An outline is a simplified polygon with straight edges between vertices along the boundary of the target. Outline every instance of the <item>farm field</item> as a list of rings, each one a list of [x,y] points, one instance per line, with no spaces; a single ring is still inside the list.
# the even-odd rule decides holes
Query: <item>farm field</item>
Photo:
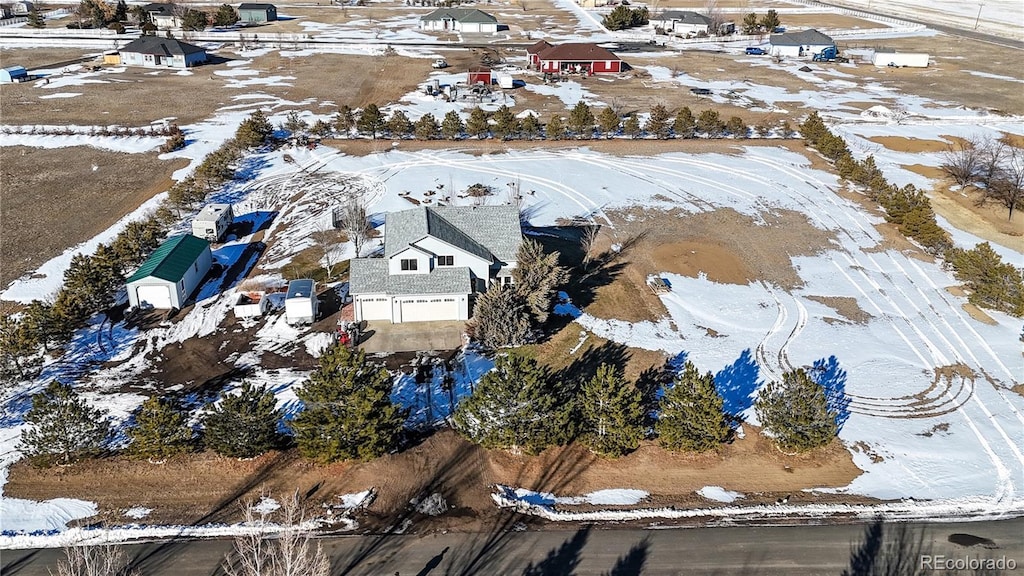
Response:
[[[513,507],[530,530],[564,522],[623,521],[639,526],[864,519],[977,519],[1024,515],[1024,387],[1019,318],[975,306],[944,263],[902,235],[863,190],[839,178],[834,168],[790,130],[816,111],[859,161],[870,155],[890,183],[922,189],[956,247],[988,241],[1003,260],[1019,266],[1024,252],[1024,217],[992,202],[979,207],[977,189],[952,187],[940,168],[947,148],[966,139],[1000,139],[1012,149],[1024,144],[1024,104],[1013,50],[918,28],[891,32],[880,20],[799,4],[721,0],[730,17],[777,6],[787,26],[847,29],[838,47],[853,50],[850,64],[746,56],[746,42],[651,46],[641,30],[615,35],[569,0],[502,2],[488,6],[510,28],[492,36],[426,34],[415,28],[426,9],[391,0],[364,7],[316,7],[294,0],[281,3],[282,21],[252,30],[276,41],[205,41],[212,63],[181,72],[71,62],[101,49],[0,41],[0,59],[24,64],[39,79],[1,86],[0,303],[11,310],[55,293],[74,254],[88,254],[152,210],[257,109],[269,117],[277,142],[245,153],[230,178],[204,200],[232,204],[237,223],[211,253],[217,269],[196,290],[193,301],[171,315],[96,316],[45,363],[39,376],[0,391],[0,548],[61,545],[95,538],[86,526],[108,522],[116,539],[233,535],[240,501],[297,489],[307,493],[308,510],[333,530],[478,531]],[[409,409],[410,442],[402,451],[364,463],[315,465],[289,449],[242,461],[203,453],[156,464],[117,456],[43,471],[22,460],[17,444],[32,395],[54,379],[70,382],[124,431],[134,410],[150,395],[174,394],[196,408],[248,383],[268,386],[288,422],[304,407],[296,394],[335,337],[353,244],[334,248],[339,281],[320,286],[323,316],[310,327],[290,326],[280,308],[259,319],[236,318],[232,307],[247,283],[277,290],[294,278],[327,276],[311,237],[334,223],[336,206],[361,198],[375,227],[366,249],[380,250],[384,215],[417,206],[517,203],[530,236],[577,265],[582,225],[598,227],[595,250],[616,255],[594,280],[564,286],[549,335],[522,350],[564,374],[589,375],[600,362],[611,362],[633,380],[687,360],[714,376],[728,413],[741,418],[735,441],[705,456],[671,454],[648,439],[638,451],[616,460],[598,458],[577,444],[531,456],[481,449],[447,429],[450,415],[494,364],[495,353],[472,345],[445,351],[406,351],[375,356],[392,371],[392,401]],[[753,129],[744,137],[657,140],[623,136],[580,141],[374,138],[335,132],[311,145],[291,137],[286,122],[331,120],[342,106],[440,119],[452,111],[465,121],[476,106],[491,114],[504,104],[517,116],[564,117],[580,102],[646,121],[653,105],[738,117]],[[765,438],[753,403],[759,389],[795,368],[806,368],[822,384],[846,394],[838,440],[805,456],[784,455]],[[630,68],[621,74],[549,82],[526,67],[525,45],[538,40],[611,42]],[[463,89],[467,70],[487,56],[518,81],[516,87],[462,100],[424,94],[425,82]],[[928,69],[879,69],[858,59],[875,47],[931,53]],[[110,135],[104,126],[165,126],[180,125],[187,145],[161,155],[162,137]],[[188,232],[193,214],[184,209],[170,233]],[[665,0],[658,8],[701,9],[688,0]],[[421,505],[439,494],[445,514]],[[649,277],[661,277],[668,291],[654,293]],[[490,195],[470,199],[467,190],[480,184]],[[447,59],[448,69],[431,69],[436,58]],[[850,30],[882,29],[864,38]],[[425,362],[449,369],[423,372]]]

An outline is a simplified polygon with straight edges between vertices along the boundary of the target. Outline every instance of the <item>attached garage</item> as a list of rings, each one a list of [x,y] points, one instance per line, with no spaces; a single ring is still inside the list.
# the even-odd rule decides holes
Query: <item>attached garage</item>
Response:
[[[173,308],[171,296],[171,292],[168,286],[164,285],[140,285],[136,287],[136,299],[140,307],[150,307],[160,309],[168,309]]]
[[[391,299],[386,296],[360,296],[355,299],[355,305],[357,309],[355,312],[357,318],[361,320],[391,320]]]
[[[460,319],[460,307],[457,297],[447,296],[449,297],[426,297],[402,299],[397,299],[400,317],[396,318],[396,322],[434,321]]]

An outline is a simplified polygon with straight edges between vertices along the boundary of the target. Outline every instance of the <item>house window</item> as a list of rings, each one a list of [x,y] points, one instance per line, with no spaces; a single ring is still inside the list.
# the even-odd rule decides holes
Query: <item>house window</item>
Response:
[[[437,256],[437,266],[454,266],[454,255],[448,255],[446,256]]]
[[[505,277],[500,277],[499,280],[502,286],[511,286],[514,279],[510,276],[503,276]]]
[[[417,271],[417,259],[401,259],[401,271]]]

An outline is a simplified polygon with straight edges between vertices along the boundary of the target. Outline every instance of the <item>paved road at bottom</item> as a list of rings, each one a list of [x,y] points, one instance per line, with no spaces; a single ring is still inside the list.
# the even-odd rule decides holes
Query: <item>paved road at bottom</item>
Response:
[[[1017,569],[1003,572],[1008,576],[1024,573],[1024,519],[1002,521],[942,524],[882,525],[880,539],[870,535],[871,525],[851,525],[677,529],[652,530],[588,528],[479,534],[452,533],[431,535],[346,536],[319,540],[332,559],[332,575],[385,576],[435,576],[478,575],[482,576],[649,575],[700,574],[758,576],[777,575],[796,576],[825,575],[837,576],[850,565],[856,549],[864,558],[894,547],[860,546],[860,542],[904,542],[914,564],[920,563],[919,550],[945,556],[944,565],[933,559],[933,566],[957,568],[955,562],[978,558],[1011,560]],[[221,573],[218,566],[231,547],[230,540],[137,543],[124,547],[143,576],[210,576]],[[4,576],[44,576],[64,554],[58,549],[0,551],[0,573]],[[936,570],[936,574],[975,574],[970,570],[947,572]],[[900,525],[908,530],[901,539]],[[921,548],[914,548],[920,537]]]

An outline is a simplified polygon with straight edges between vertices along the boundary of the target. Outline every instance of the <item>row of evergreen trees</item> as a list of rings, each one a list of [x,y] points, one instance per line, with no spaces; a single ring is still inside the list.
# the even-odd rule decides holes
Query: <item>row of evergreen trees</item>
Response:
[[[647,119],[642,124],[637,113],[622,115],[609,106],[596,111],[582,100],[568,110],[567,117],[555,112],[544,124],[532,112],[520,119],[505,104],[491,114],[478,107],[472,109],[466,122],[457,111],[450,111],[440,120],[429,112],[413,122],[402,109],[387,115],[374,103],[358,111],[343,105],[330,122],[319,120],[310,126],[293,113],[283,127],[294,133],[304,131],[323,137],[334,135],[348,136],[354,133],[369,138],[413,138],[423,140],[448,140],[493,138],[502,140],[543,138],[549,140],[608,138],[620,136],[631,138],[647,137],[661,139],[723,138],[748,138],[755,134],[763,138],[776,132],[786,139],[794,134],[787,121],[776,122],[766,119],[752,128],[736,115],[724,120],[717,110],[705,110],[696,115],[687,107],[680,108],[674,115],[662,104],[653,106]]]
[[[34,300],[18,315],[0,316],[0,384],[32,377],[37,373],[45,354],[66,342],[74,330],[84,325],[89,318],[110,308],[114,303],[117,292],[123,287],[126,273],[138,266],[161,242],[180,214],[174,212],[192,208],[234,175],[233,165],[241,156],[243,150],[260,146],[272,136],[273,128],[262,112],[258,111],[242,122],[234,138],[206,157],[192,175],[170,188],[167,201],[148,217],[128,224],[111,242],[100,244],[92,255],[76,254],[64,274],[62,286],[50,301]]]
[[[1024,271],[1009,263],[1005,263],[986,241],[969,250],[954,247],[948,234],[938,225],[929,199],[925,193],[910,185],[901,188],[889,183],[875,163],[873,156],[869,156],[862,161],[855,160],[843,139],[830,131],[815,111],[800,126],[801,134],[809,144],[834,163],[840,176],[865,188],[871,198],[879,203],[885,211],[887,221],[897,225],[901,233],[916,241],[932,254],[941,256],[969,291],[969,301],[979,306],[1002,311],[1018,317],[1024,316]]]
[[[334,346],[321,355],[318,368],[296,393],[304,408],[287,424],[272,392],[245,382],[237,393],[223,394],[219,401],[199,409],[199,429],[190,425],[191,409],[178,400],[166,397],[154,397],[147,400],[136,410],[125,431],[129,443],[122,451],[131,458],[163,459],[204,449],[229,457],[250,458],[294,443],[304,457],[325,463],[343,460],[369,460],[397,448],[407,414],[390,400],[393,379],[383,366],[368,361],[362,351],[352,351],[343,346]],[[28,428],[23,432],[19,448],[34,464],[42,466],[63,465],[113,452],[114,430],[109,415],[85,402],[70,385],[54,381],[42,392],[32,397],[32,406],[25,418]]]
[[[486,447],[534,454],[550,446],[579,442],[598,454],[614,458],[638,449],[641,441],[651,435],[667,450],[701,452],[716,449],[731,438],[737,419],[724,411],[724,401],[710,372],[702,374],[688,361],[658,399],[645,395],[615,367],[603,363],[591,378],[581,383],[557,377],[546,366],[522,354],[512,353],[498,358],[494,369],[483,376],[472,395],[462,401],[452,418],[453,427],[468,440]],[[764,386],[754,407],[762,424],[782,450],[804,452],[828,444],[838,432],[838,412],[830,406],[827,392],[802,369],[785,373],[782,380]]]
[[[664,448],[675,451],[711,451],[730,439],[736,419],[724,411],[724,403],[711,373],[702,374],[688,361],[659,399],[647,397],[615,367],[604,363],[584,383],[555,377],[549,368],[520,353],[502,355],[469,397],[463,400],[452,417],[453,427],[469,440],[487,447],[537,454],[546,447],[578,441],[599,455],[617,457],[635,450],[643,439],[653,434]],[[303,457],[322,463],[376,458],[399,448],[408,411],[391,402],[392,379],[385,367],[367,360],[363,351],[337,345],[326,350],[308,381],[295,391],[303,407],[286,427],[272,391],[244,383],[238,393],[225,395],[199,411],[200,431],[189,424],[191,411],[174,399],[154,397],[141,404],[128,426],[126,454],[134,458],[163,459],[205,448],[228,457],[248,458],[294,443]],[[33,398],[19,448],[36,466],[64,465],[110,452],[115,432],[106,413],[87,404],[69,385],[55,381]],[[800,368],[763,388],[755,406],[759,419],[778,444],[786,451],[804,451],[825,445],[838,433],[837,412],[829,406],[826,391]]]

